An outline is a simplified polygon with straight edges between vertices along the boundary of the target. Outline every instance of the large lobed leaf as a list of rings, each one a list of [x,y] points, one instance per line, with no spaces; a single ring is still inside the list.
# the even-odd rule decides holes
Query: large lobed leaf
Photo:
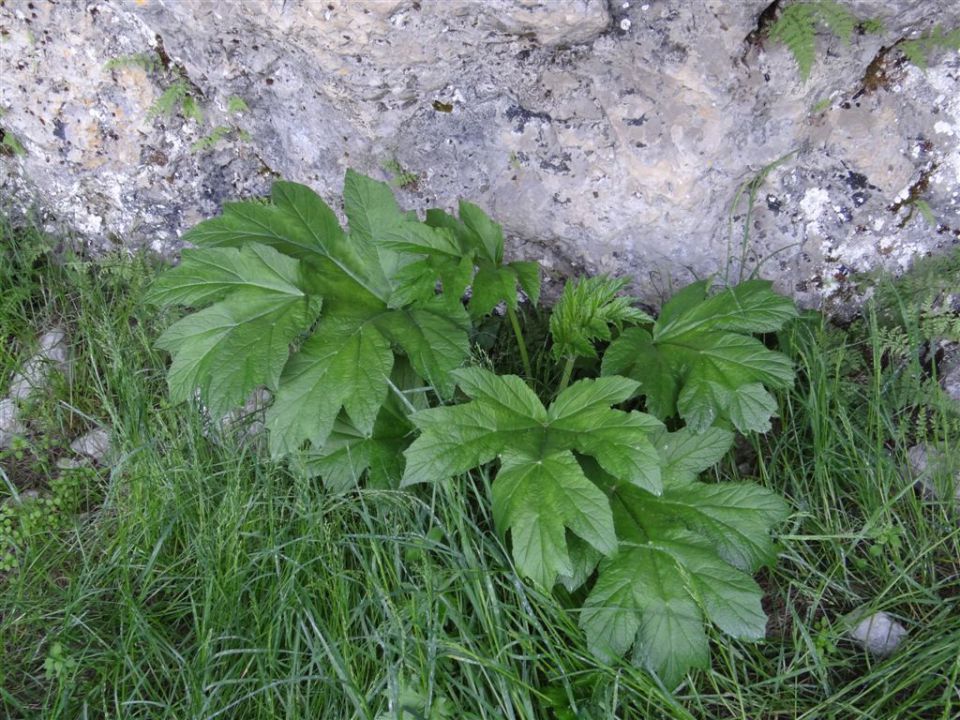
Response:
[[[271,451],[278,457],[296,452],[306,444],[321,453],[336,424],[339,429],[335,440],[342,445],[345,427],[369,440],[386,399],[395,355],[404,354],[421,378],[445,396],[455,388],[449,374],[469,356],[469,316],[459,302],[460,292],[452,298],[437,291],[435,278],[417,271],[416,264],[431,256],[423,249],[455,242],[451,230],[431,227],[400,210],[388,186],[348,170],[344,188],[344,205],[350,232],[342,230],[333,211],[308,187],[288,182],[274,183],[270,203],[246,202],[225,205],[223,216],[200,223],[185,238],[201,248],[185,251],[180,265],[161,276],[150,294],[152,302],[203,308],[172,325],[159,341],[174,357],[168,379],[174,400],[185,400],[198,389],[205,404],[217,414],[241,403],[260,384],[274,390],[274,402],[267,412]],[[460,261],[459,276],[469,282],[473,264]],[[303,343],[300,336],[312,330]]]
[[[784,354],[770,350],[750,334],[776,331],[798,314],[792,301],[773,292],[769,282],[754,279],[707,297],[707,281],[691,284],[667,302],[652,329],[628,328],[608,348],[603,359],[602,374],[607,375],[624,375],[638,380],[648,411],[663,420],[679,414],[688,426],[701,431],[720,420],[730,422],[741,431],[764,432],[770,428],[770,417],[776,412],[776,401],[766,388],[789,388],[794,378],[794,366]]]
[[[406,467],[403,484],[440,481],[499,458],[501,466],[493,485],[493,506],[496,525],[501,533],[511,532],[513,556],[521,573],[550,588],[559,576],[575,576],[577,560],[572,556],[566,537],[567,529],[602,555],[612,554],[616,545],[609,502],[584,473],[576,454],[593,457],[605,470],[654,494],[661,490],[658,454],[647,436],[661,427],[655,419],[637,412],[626,413],[609,407],[630,397],[637,383],[624,378],[613,377],[580,381],[565,389],[547,409],[518,376],[498,376],[477,367],[454,372],[458,385],[473,400],[463,404],[424,410],[410,417],[422,433],[406,452]]]
[[[187,401],[198,389],[213,414],[220,415],[243,402],[255,388],[262,385],[276,391],[289,354],[289,344],[316,316],[320,309],[320,299],[304,292],[300,263],[266,246],[252,244],[241,249],[184,250],[182,264],[164,274],[153,287],[148,298],[159,304],[180,303],[194,305],[214,304],[175,323],[158,338],[157,346],[173,353],[173,362],[168,375],[168,384],[173,401]]]
[[[518,261],[503,263],[504,243],[502,228],[477,206],[462,200],[459,205],[459,219],[437,209],[427,211],[426,223],[439,231],[446,232],[449,240],[446,244],[436,244],[430,250],[434,275],[445,287],[451,283],[450,278],[457,278],[452,287],[464,289],[458,273],[463,258],[469,258],[478,270],[469,282],[471,289],[469,308],[471,316],[479,317],[489,313],[502,301],[510,310],[517,310],[519,287],[535,306],[538,301],[540,292],[539,264],[532,262]]]
[[[700,435],[687,430],[663,435],[658,445],[664,466],[664,491],[659,497],[633,485],[622,483],[595,467],[590,473],[610,498],[618,542],[618,553],[600,561],[598,578],[584,604],[580,620],[592,652],[608,659],[621,656],[633,647],[634,661],[658,674],[666,685],[673,688],[689,668],[708,665],[709,646],[703,625],[705,618],[733,637],[756,640],[763,637],[767,619],[761,607],[762,592],[750,575],[760,565],[774,560],[775,552],[769,533],[772,526],[786,517],[788,508],[781,497],[752,483],[705,484],[691,479],[696,473],[714,464],[728,448],[733,438],[724,431],[713,427]]]

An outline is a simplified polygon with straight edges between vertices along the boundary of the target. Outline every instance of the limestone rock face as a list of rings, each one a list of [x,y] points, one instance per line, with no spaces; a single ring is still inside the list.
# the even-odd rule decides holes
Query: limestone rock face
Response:
[[[905,60],[898,41],[960,26],[960,5],[953,0],[840,1],[857,17],[881,22],[880,33],[856,29],[848,43],[819,26],[816,60],[806,82],[788,50],[763,35],[772,10],[768,0],[628,0],[246,0],[239,2],[136,0],[33,2],[9,0],[0,7],[0,127],[24,149],[1,157],[5,192],[19,208],[36,202],[100,251],[117,243],[175,253],[182,232],[232,198],[264,193],[275,176],[307,183],[335,205],[347,166],[400,184],[401,201],[410,208],[451,207],[463,196],[487,208],[512,236],[511,253],[543,261],[560,275],[576,270],[629,274],[648,299],[696,275],[735,278],[757,269],[807,305],[849,300],[851,275],[874,268],[904,269],[917,255],[946,250],[960,243],[960,55],[954,50],[934,49],[924,70]]]

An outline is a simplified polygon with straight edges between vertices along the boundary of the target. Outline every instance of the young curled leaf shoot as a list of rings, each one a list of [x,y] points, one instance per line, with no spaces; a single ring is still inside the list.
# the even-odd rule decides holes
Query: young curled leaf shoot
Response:
[[[553,309],[550,321],[550,331],[553,342],[553,354],[558,361],[564,362],[563,374],[559,386],[560,391],[566,388],[570,381],[575,362],[578,357],[598,357],[594,344],[598,340],[611,340],[611,326],[621,329],[624,324],[650,323],[654,320],[643,311],[633,306],[634,298],[618,295],[628,282],[625,278],[611,278],[606,275],[587,278],[582,278],[566,283],[561,297]]]

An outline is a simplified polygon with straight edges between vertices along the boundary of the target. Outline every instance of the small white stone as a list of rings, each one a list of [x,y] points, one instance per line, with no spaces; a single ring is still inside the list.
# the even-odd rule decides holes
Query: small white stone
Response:
[[[862,647],[873,654],[882,657],[892,654],[908,634],[907,630],[898,622],[882,610],[863,619],[850,630],[850,637]]]
[[[212,422],[202,430],[207,438],[218,445],[222,445],[224,437],[231,436],[241,443],[253,442],[262,439],[265,428],[265,411],[272,399],[272,394],[265,388],[261,387],[254,390],[242,407],[228,412],[219,421],[219,430]]]
[[[86,458],[82,459],[66,457],[60,457],[56,463],[56,467],[61,470],[72,470],[87,466]]]
[[[930,499],[940,499],[943,495],[942,490],[946,490],[947,497],[952,494],[956,503],[960,508],[960,471],[951,473],[950,458],[944,453],[935,447],[922,444],[910,447],[907,452],[907,458],[910,468],[911,479],[920,485],[924,496]],[[952,488],[948,486],[952,483]]]
[[[620,26],[621,30],[626,31],[630,29],[631,25],[631,21],[627,18],[621,19]]]
[[[9,393],[12,398],[19,400],[26,399],[33,391],[41,389],[46,383],[52,368],[65,372],[69,369],[69,350],[65,331],[59,328],[55,328],[41,335],[39,340],[40,350],[26,361],[20,371],[14,377],[11,382]]]
[[[942,374],[939,380],[942,388],[946,395],[954,401],[960,404],[960,352],[955,351],[954,357],[942,364]]]
[[[11,398],[5,398],[0,401],[0,450],[9,447],[15,437],[25,434],[25,428],[19,418],[19,408],[15,400]]]
[[[934,124],[934,131],[939,134],[954,135],[954,127],[948,123],[941,121],[939,121]]]
[[[79,455],[84,455],[92,459],[96,462],[103,462],[109,453],[111,447],[109,430],[101,427],[98,427],[73,441],[70,446],[72,451]]]

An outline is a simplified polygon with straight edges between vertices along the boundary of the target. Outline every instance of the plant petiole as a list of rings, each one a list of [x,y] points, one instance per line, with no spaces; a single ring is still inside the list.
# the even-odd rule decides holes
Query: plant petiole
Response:
[[[525,375],[528,380],[532,380],[533,374],[525,341],[516,311],[512,308],[508,306],[507,311],[517,342],[519,352]]]

